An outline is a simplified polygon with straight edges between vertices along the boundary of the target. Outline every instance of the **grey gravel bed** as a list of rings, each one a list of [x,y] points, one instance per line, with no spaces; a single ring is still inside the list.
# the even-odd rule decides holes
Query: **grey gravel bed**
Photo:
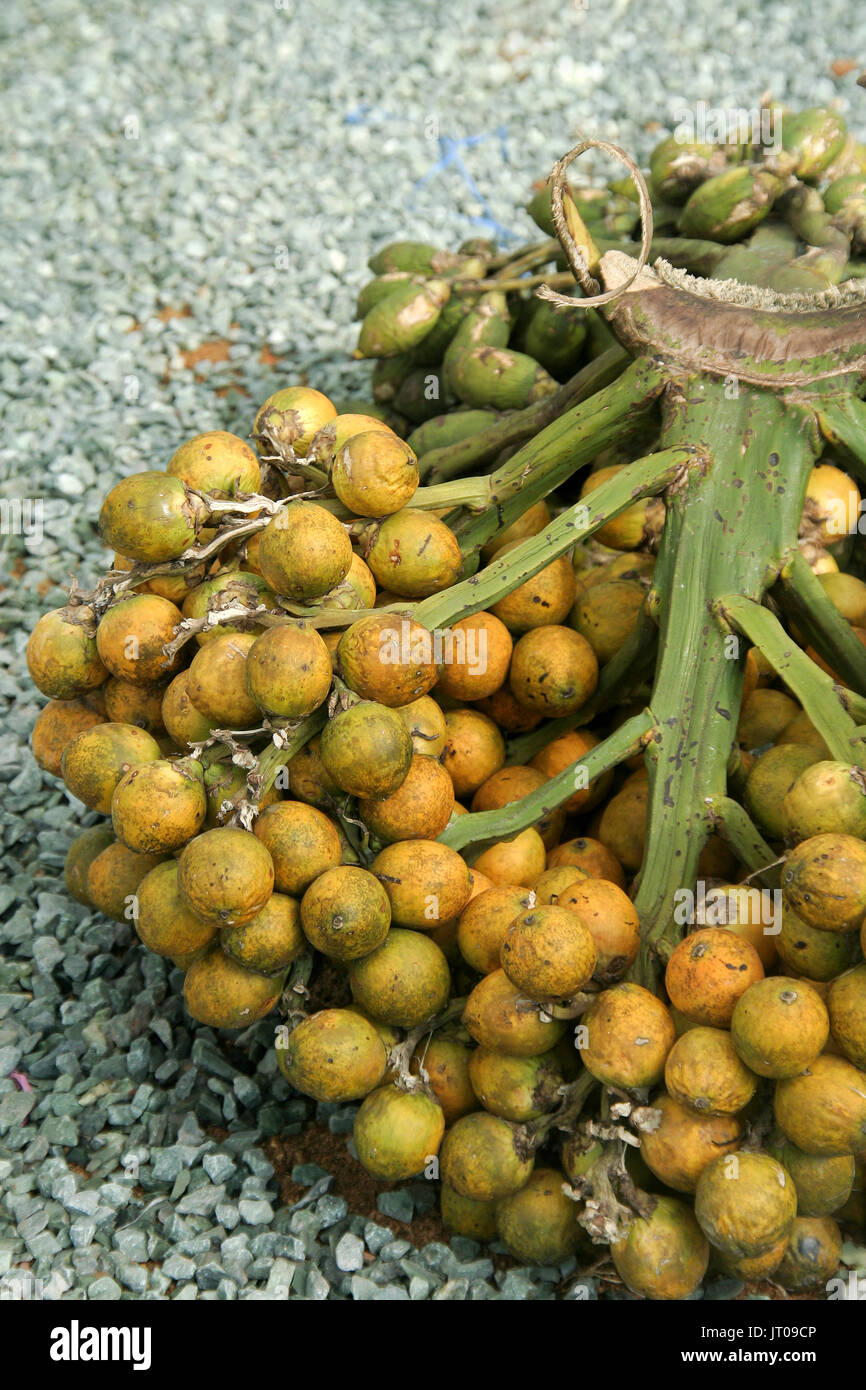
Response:
[[[323,1170],[303,1164],[291,1174],[307,1196],[283,1206],[262,1142],[316,1118],[348,1136],[352,1108],[318,1107],[292,1094],[276,1070],[269,1022],[232,1043],[184,1016],[178,972],[137,945],[132,932],[68,901],[61,872],[70,838],[92,820],[34,765],[26,740],[41,702],[28,680],[22,655],[27,633],[41,610],[61,604],[70,570],[88,584],[107,560],[93,526],[102,492],[121,475],[163,465],[182,439],[214,427],[248,435],[254,406],[279,384],[301,378],[340,397],[366,395],[370,368],[351,362],[353,303],[372,247],[404,234],[455,244],[471,235],[532,236],[521,207],[530,185],[584,131],[616,140],[643,157],[686,103],[753,106],[764,89],[797,106],[837,99],[863,135],[866,94],[829,64],[866,52],[866,10],[826,0],[819,19],[806,0],[749,7],[690,4],[668,0],[581,4],[552,0],[428,4],[201,0],[77,0],[7,0],[0,17],[0,144],[6,153],[0,193],[0,500],[42,499],[43,535],[0,535],[5,558],[0,605],[0,785],[0,1293],[24,1263],[49,1299],[448,1299],[597,1297],[596,1281],[575,1281],[565,1269],[495,1271],[489,1252],[465,1238],[416,1250],[411,1236],[351,1213]],[[407,1223],[434,1201],[429,1185],[417,1183],[379,1198],[381,1215]],[[186,368],[182,354],[217,339],[230,340],[229,360]],[[708,1296],[731,1297],[739,1285],[719,1280]],[[263,347],[283,360],[276,370],[261,359]]]

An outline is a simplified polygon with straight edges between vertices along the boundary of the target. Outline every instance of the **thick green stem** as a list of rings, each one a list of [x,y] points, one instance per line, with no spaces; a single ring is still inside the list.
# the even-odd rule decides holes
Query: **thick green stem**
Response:
[[[858,639],[851,626],[834,605],[799,549],[786,564],[781,576],[782,593],[781,600],[809,641],[845,682],[851,684],[856,691],[866,695],[866,649]]]
[[[841,707],[833,680],[802,651],[770,611],[754,600],[741,595],[725,595],[718,602],[717,609],[722,617],[746,636],[752,644],[758,647],[797,699],[836,759],[846,762],[856,759],[860,766],[864,763],[863,749],[853,746],[857,727]]]
[[[649,796],[646,841],[635,901],[641,922],[642,946],[635,974],[649,988],[659,986],[659,963],[667,958],[682,933],[674,918],[677,890],[696,884],[700,854],[713,827],[712,803],[726,795],[726,771],[733,744],[741,698],[746,652],[713,616],[712,606],[732,589],[758,601],[795,545],[808,476],[819,448],[809,411],[790,398],[741,385],[733,395],[724,381],[701,376],[684,379],[669,391],[661,440],[666,447],[687,441],[700,445],[712,455],[708,473],[690,470],[685,486],[668,497],[667,519],[652,583],[659,595],[660,659],[650,705],[658,731],[648,749]]]
[[[567,801],[580,786],[586,785],[640,751],[653,726],[653,718],[649,712],[644,712],[630,719],[606,739],[533,792],[501,809],[458,816],[439,836],[439,841],[459,851],[469,845],[492,843],[515,836]]]
[[[449,626],[460,619],[488,607],[546,567],[580,541],[592,535],[613,518],[642,498],[659,494],[678,480],[695,460],[694,449],[680,446],[638,460],[626,466],[583,499],[563,512],[540,533],[527,539],[468,579],[446,591],[421,601],[415,610],[415,619],[430,628]],[[493,498],[498,494],[499,485],[493,476],[490,481]]]

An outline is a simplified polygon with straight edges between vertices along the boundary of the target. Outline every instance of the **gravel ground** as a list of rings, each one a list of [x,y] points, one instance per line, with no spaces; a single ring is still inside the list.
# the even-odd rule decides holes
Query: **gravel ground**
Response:
[[[324,1168],[308,1161],[275,1173],[275,1136],[297,1136],[312,1117],[336,1136],[350,1131],[352,1108],[319,1107],[293,1096],[278,1075],[267,1021],[239,1039],[190,1025],[179,1000],[179,973],[135,944],[131,930],[95,916],[65,897],[61,867],[71,837],[92,820],[33,763],[26,741],[40,702],[27,678],[22,650],[39,612],[60,604],[70,571],[87,584],[107,561],[93,525],[102,493],[121,475],[162,465],[182,439],[214,427],[248,434],[254,406],[279,384],[307,375],[312,384],[341,396],[366,394],[369,368],[346,360],[353,344],[352,307],[371,248],[402,233],[452,244],[478,233],[526,239],[532,229],[521,208],[530,184],[584,131],[616,140],[643,157],[683,105],[753,106],[764,89],[796,106],[836,99],[863,136],[866,95],[830,65],[866,52],[866,10],[826,0],[818,24],[807,0],[690,8],[684,33],[680,0],[581,5],[580,0],[459,0],[420,7],[409,0],[232,2],[228,0],[7,0],[0,18],[0,134],[6,158],[0,197],[0,407],[0,499],[43,499],[43,535],[5,534],[0,647],[2,876],[0,883],[0,1279],[26,1261],[45,1298],[370,1299],[595,1298],[595,1281],[569,1282],[570,1270],[514,1270],[469,1240],[412,1242],[434,1198],[424,1183],[378,1196],[378,1218],[353,1214]],[[730,1298],[739,1286],[726,1280],[708,1293]],[[20,529],[4,510],[3,531]]]

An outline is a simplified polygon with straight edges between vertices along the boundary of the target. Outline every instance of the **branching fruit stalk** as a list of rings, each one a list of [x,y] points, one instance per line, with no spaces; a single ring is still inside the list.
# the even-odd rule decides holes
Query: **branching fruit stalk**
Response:
[[[725,797],[727,767],[734,740],[741,699],[747,643],[734,637],[715,609],[724,596],[735,593],[759,603],[797,544],[797,533],[808,477],[821,448],[809,410],[787,396],[740,385],[734,394],[723,379],[686,374],[668,388],[664,405],[663,443],[701,440],[712,459],[705,475],[690,471],[683,488],[668,499],[667,518],[654,577],[659,600],[660,658],[650,704],[657,730],[647,756],[649,791],[646,846],[635,898],[642,929],[642,947],[635,975],[645,985],[656,987],[659,970],[683,931],[674,920],[675,892],[697,880],[699,856],[714,826],[711,799]]]

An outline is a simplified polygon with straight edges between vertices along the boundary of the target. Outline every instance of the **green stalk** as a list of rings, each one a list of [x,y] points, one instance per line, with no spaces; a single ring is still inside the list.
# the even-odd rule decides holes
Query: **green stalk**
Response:
[[[487,608],[550,564],[580,541],[588,537],[641,498],[659,494],[680,478],[696,457],[692,448],[680,446],[634,461],[573,506],[564,511],[540,533],[527,539],[468,579],[443,592],[420,602],[415,609],[415,619],[430,628],[447,627],[462,618]],[[499,487],[494,475],[490,478],[491,492],[488,505],[494,507]]]
[[[855,396],[852,391],[831,395],[823,400],[817,413],[818,421],[822,432],[830,443],[845,450],[853,472],[861,481],[866,482],[866,404]]]
[[[488,428],[453,445],[429,451],[419,461],[422,474],[436,484],[464,474],[474,467],[481,467],[491,462],[505,449],[531,440],[545,427],[564,413],[612,383],[620,376],[631,359],[625,349],[617,345],[586,365],[551,395],[521,410],[508,412]]]
[[[797,550],[784,567],[781,576],[781,600],[809,641],[845,682],[862,694],[866,694],[866,649],[858,639],[851,626],[831,601],[801,552]]]
[[[510,838],[520,833],[569,799],[576,791],[576,772],[581,768],[590,782],[639,752],[653,727],[653,717],[648,710],[628,720],[610,736],[536,790],[501,809],[458,816],[439,836],[439,841],[457,850]]]
[[[731,848],[740,862],[753,872],[757,872],[770,866],[778,857],[764,840],[741,805],[729,797],[713,797],[708,802],[715,826],[720,836]]]
[[[682,379],[669,399],[661,437],[664,446],[700,440],[712,456],[707,474],[691,469],[683,487],[668,494],[667,519],[652,583],[660,598],[660,658],[650,704],[657,730],[647,758],[649,789],[646,843],[634,901],[641,921],[642,947],[634,974],[641,983],[657,989],[660,965],[671,953],[681,933],[673,918],[677,889],[694,886],[701,852],[715,825],[711,806],[726,795],[726,776],[742,696],[745,650],[735,651],[721,624],[713,619],[712,606],[733,590],[758,601],[796,543],[806,484],[818,450],[809,410],[793,400],[768,391],[743,386],[732,396],[723,379],[694,376]]]
[[[717,610],[723,618],[746,636],[752,644],[758,647],[801,704],[804,710],[828,746],[833,757],[844,762],[850,761],[855,752],[851,745],[856,732],[854,722],[842,709],[831,677],[821,670],[797,645],[770,611],[746,596],[727,595],[718,600]],[[857,750],[862,760],[862,751]]]
[[[317,733],[322,729],[327,720],[326,706],[321,706],[316,710],[289,730],[287,726],[287,744],[283,747],[276,747],[272,742],[259,756],[257,769],[248,775],[248,787],[252,793],[255,801],[259,802],[272,786],[280,768],[286,765],[297,752]]]
[[[613,383],[553,422],[491,475],[490,508],[482,515],[469,517],[453,526],[464,555],[474,554],[500,529],[509,525],[529,507],[547,495],[610,444],[623,442],[633,428],[643,420],[660,393],[664,379],[660,365],[652,360],[639,358]]]
[[[866,720],[866,698],[860,696],[854,692],[842,687],[835,686],[835,692],[845,710],[856,721]],[[854,736],[858,740],[862,737],[858,726]]]

